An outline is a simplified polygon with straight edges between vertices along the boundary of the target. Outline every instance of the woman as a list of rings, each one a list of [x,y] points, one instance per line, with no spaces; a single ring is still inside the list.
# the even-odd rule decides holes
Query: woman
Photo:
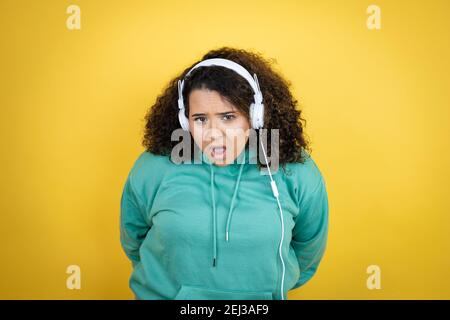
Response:
[[[147,114],[143,144],[146,149],[135,162],[126,181],[121,200],[121,244],[133,267],[130,286],[137,299],[285,299],[288,291],[302,286],[314,275],[325,251],[328,231],[328,202],[325,182],[317,166],[309,154],[310,149],[304,133],[300,111],[296,109],[297,103],[289,91],[289,82],[271,68],[271,62],[256,53],[226,47],[211,51],[171,81]],[[276,163],[282,164],[282,171],[275,168]],[[176,139],[181,130],[182,143]]]

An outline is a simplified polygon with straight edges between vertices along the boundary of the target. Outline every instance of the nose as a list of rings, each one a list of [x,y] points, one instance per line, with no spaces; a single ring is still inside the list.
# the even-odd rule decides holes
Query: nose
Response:
[[[221,139],[224,137],[224,132],[223,128],[219,125],[217,124],[216,120],[211,120],[208,124],[208,126],[204,129],[203,138],[204,140],[208,141],[212,141],[216,140]]]

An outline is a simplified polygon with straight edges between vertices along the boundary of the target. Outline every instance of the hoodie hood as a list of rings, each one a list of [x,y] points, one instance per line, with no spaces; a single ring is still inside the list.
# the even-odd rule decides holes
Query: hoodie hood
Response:
[[[236,205],[236,198],[243,172],[247,166],[256,165],[256,150],[255,150],[247,145],[243,150],[236,158],[233,163],[223,166],[214,165],[207,155],[200,150],[197,146],[195,146],[194,159],[201,162],[210,172],[211,209],[212,219],[212,230],[213,234],[212,253],[212,264],[215,268],[217,261],[217,223],[216,200],[215,191],[216,193],[215,178],[216,174],[222,174],[236,176],[235,185],[227,216],[227,220],[225,232],[225,241],[230,241],[230,228],[233,211]]]

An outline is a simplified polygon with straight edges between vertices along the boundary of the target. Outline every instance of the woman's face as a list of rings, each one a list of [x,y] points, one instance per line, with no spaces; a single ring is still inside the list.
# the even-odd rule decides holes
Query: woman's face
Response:
[[[205,89],[194,89],[189,96],[189,123],[190,131],[196,144],[211,161],[213,163],[220,166],[224,166],[232,163],[243,150],[248,140],[250,124],[246,116],[240,112],[237,108],[223,97],[216,91]]]

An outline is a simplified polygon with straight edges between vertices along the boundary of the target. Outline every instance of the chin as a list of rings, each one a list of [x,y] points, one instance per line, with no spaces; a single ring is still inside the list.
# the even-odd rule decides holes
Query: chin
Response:
[[[215,162],[213,163],[217,166],[226,166],[227,164],[223,162]]]
[[[228,165],[227,161],[224,159],[213,159],[212,162],[213,163],[218,166],[224,166]]]

